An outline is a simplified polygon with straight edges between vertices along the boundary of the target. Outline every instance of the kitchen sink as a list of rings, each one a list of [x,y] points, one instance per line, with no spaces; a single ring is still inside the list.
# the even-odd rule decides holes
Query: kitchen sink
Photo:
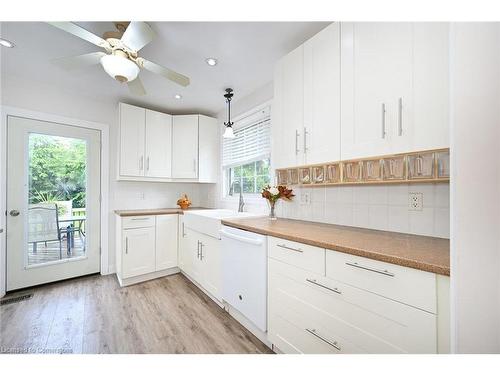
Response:
[[[262,214],[257,214],[245,212],[239,212],[227,209],[208,209],[206,210],[192,210],[184,212],[183,222],[185,227],[213,237],[220,239],[219,231],[222,227],[221,220],[230,218],[251,217],[255,217],[262,216]]]

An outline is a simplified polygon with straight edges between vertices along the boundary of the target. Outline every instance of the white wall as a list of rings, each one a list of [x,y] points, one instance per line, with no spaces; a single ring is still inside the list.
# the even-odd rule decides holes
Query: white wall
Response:
[[[49,86],[11,76],[7,72],[3,72],[2,87],[3,105],[15,107],[77,119],[98,122],[110,125],[110,178],[109,185],[110,189],[109,206],[109,263],[112,271],[114,270],[115,258],[115,217],[112,210],[121,209],[175,207],[177,198],[185,192],[191,197],[194,206],[206,206],[210,197],[208,193],[212,190],[207,185],[183,183],[172,183],[117,182],[115,178],[117,169],[118,102],[97,100],[91,97],[82,96],[70,89],[58,87],[58,85]]]
[[[452,331],[452,347],[455,353],[500,353],[500,145],[500,23],[459,23],[453,25],[451,37],[451,120],[452,174],[451,195],[452,199],[451,222],[451,257]]]
[[[5,215],[1,214],[6,211],[3,205],[4,200],[1,198],[4,193],[2,189],[4,184],[0,183],[0,228],[4,230],[4,233],[0,233],[0,299],[5,293],[5,262],[4,264],[5,257],[3,256],[5,249],[4,250],[5,233]],[[4,48],[0,47],[0,118],[2,118],[1,107],[3,101],[2,80],[2,57],[3,49]],[[2,142],[0,142],[0,171],[3,171],[2,167],[4,160],[4,150],[2,150]],[[0,21],[0,37],[2,34],[2,24]],[[0,138],[3,136],[1,128],[0,130]]]

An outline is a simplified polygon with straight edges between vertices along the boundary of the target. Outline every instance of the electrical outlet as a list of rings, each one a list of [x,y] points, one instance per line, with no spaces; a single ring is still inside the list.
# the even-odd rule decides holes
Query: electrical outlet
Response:
[[[309,205],[311,201],[311,198],[310,193],[311,192],[302,190],[300,196],[300,203],[303,205]]]
[[[422,211],[423,207],[423,193],[414,192],[410,192],[409,195],[409,210],[416,211]]]
[[[137,195],[139,195],[139,200],[145,200],[145,193],[143,192],[141,192]]]

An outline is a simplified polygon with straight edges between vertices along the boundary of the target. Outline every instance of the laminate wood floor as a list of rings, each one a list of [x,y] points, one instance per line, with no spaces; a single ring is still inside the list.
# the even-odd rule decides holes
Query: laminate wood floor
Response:
[[[65,281],[34,288],[34,298],[12,304],[0,306],[0,353],[16,352],[21,353],[199,353],[272,353],[269,349],[225,311],[218,306],[183,275],[177,274],[124,288],[118,285],[115,275],[103,276],[97,275]]]

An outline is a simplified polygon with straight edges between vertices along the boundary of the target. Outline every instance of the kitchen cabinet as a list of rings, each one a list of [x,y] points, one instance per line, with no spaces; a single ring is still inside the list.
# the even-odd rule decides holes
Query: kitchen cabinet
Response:
[[[120,135],[119,174],[122,176],[133,176],[135,177],[144,175],[145,119],[145,109],[121,103],[119,104],[120,124]]]
[[[341,23],[341,70],[342,74],[341,97],[341,159],[351,159],[379,155],[449,147],[448,134],[448,25],[443,23]]]
[[[116,254],[116,272],[120,286],[125,286],[178,272],[178,216],[178,214],[165,215],[130,216],[122,217],[117,215],[116,232],[117,237]]]
[[[198,115],[183,115],[181,116],[174,116],[173,121],[173,137],[172,158],[173,162],[172,171],[172,177],[177,178],[181,178],[194,179],[198,177],[198,151],[199,119]]]
[[[119,105],[120,119],[118,167],[118,180],[169,182],[183,180],[202,183],[216,183],[218,177],[219,155],[219,134],[217,120],[213,118],[201,115],[191,115],[175,116],[130,105],[121,102]]]
[[[141,108],[122,103],[119,104],[120,118],[120,134],[119,175],[124,177],[155,178],[171,178],[171,153],[172,131],[172,120],[170,115]]]
[[[272,113],[273,154],[272,160],[274,169],[294,165],[302,165],[308,163],[316,163],[339,159],[340,155],[340,27],[338,23],[333,23],[311,39],[281,59],[275,66],[274,79],[274,95]]]
[[[186,273],[191,279],[197,283],[214,298],[221,302],[221,285],[222,281],[221,258],[220,240],[218,239],[196,231],[187,227],[183,227],[183,236],[181,242],[179,258],[180,260],[179,265],[182,271]]]
[[[446,284],[435,274],[295,242],[268,236],[268,339],[281,351],[287,353],[427,353],[448,352],[446,342],[441,346],[437,346],[448,331],[447,308],[449,304],[446,293],[439,292],[439,288],[446,289]]]
[[[155,270],[158,271],[178,266],[178,215],[170,215],[160,215],[156,216],[155,237],[156,241],[155,248],[156,248],[155,255]]]
[[[122,264],[122,276],[124,279],[149,273],[155,271],[155,229],[153,225],[149,227],[141,227],[126,229],[123,230],[122,241],[123,241],[122,246],[124,250]]]
[[[171,172],[172,156],[171,152],[172,142],[172,117],[171,115],[149,110],[146,110],[145,135],[145,176],[150,177],[168,178],[171,177]]]
[[[339,160],[340,156],[340,76],[340,23],[333,23],[304,43],[304,105],[304,117],[303,150],[305,157],[305,164],[313,164]]]

